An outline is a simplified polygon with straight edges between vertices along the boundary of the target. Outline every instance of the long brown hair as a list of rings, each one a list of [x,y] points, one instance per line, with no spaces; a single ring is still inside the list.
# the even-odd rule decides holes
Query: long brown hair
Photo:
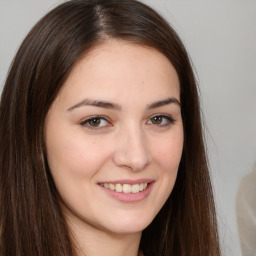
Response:
[[[73,256],[77,254],[65,220],[59,207],[57,193],[47,162],[44,143],[44,128],[45,118],[52,103],[72,69],[81,57],[93,47],[111,38],[123,40],[152,47],[163,53],[174,66],[179,76],[181,92],[181,108],[185,134],[184,148],[175,186],[167,201],[152,223],[143,231],[140,248],[146,256],[168,256],[172,255],[187,256],[220,256],[214,203],[202,133],[200,111],[197,87],[187,52],[177,34],[163,18],[148,6],[135,0],[71,0],[57,7],[39,21],[24,40],[13,61],[2,93],[0,109],[0,250],[1,256],[15,255],[20,256]]]

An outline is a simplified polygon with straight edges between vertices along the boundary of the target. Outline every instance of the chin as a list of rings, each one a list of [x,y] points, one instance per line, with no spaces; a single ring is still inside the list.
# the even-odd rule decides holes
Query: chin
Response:
[[[152,216],[151,218],[145,216],[133,218],[130,216],[126,218],[117,218],[115,221],[111,222],[111,225],[107,225],[110,227],[107,229],[111,230],[112,233],[120,234],[124,234],[139,233],[143,231],[153,220]]]

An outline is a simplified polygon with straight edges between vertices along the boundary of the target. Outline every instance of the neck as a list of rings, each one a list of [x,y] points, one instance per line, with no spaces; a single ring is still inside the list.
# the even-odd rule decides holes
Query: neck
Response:
[[[144,255],[139,252],[139,247],[141,236],[141,232],[137,233],[127,234],[117,234],[96,228],[90,225],[83,223],[83,225],[76,223],[72,222],[71,224],[69,221],[69,227],[73,236],[77,250],[78,256],[103,256],[101,255],[110,256],[140,256]]]

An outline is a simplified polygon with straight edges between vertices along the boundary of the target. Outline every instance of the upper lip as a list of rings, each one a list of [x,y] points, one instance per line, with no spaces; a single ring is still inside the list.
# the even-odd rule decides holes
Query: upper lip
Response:
[[[115,184],[129,184],[131,185],[136,184],[147,183],[151,183],[155,181],[156,180],[152,179],[142,178],[143,179],[138,179],[134,180],[128,179],[114,180],[110,180],[99,182],[97,183],[100,184],[108,183]]]

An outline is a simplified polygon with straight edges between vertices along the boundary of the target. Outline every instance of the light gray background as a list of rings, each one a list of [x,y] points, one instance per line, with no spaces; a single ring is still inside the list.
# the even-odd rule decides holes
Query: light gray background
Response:
[[[208,143],[209,158],[213,180],[218,212],[221,240],[223,248],[223,255],[232,256],[242,256],[240,249],[235,208],[236,196],[241,178],[250,173],[256,158],[256,70],[256,0],[250,0],[149,0],[145,2],[149,4],[161,12],[177,31],[183,40],[191,56],[198,78],[201,91],[203,110],[207,125],[206,136]],[[0,88],[2,88],[8,68],[15,53],[22,40],[29,30],[41,16],[62,1],[55,0],[0,0]]]

